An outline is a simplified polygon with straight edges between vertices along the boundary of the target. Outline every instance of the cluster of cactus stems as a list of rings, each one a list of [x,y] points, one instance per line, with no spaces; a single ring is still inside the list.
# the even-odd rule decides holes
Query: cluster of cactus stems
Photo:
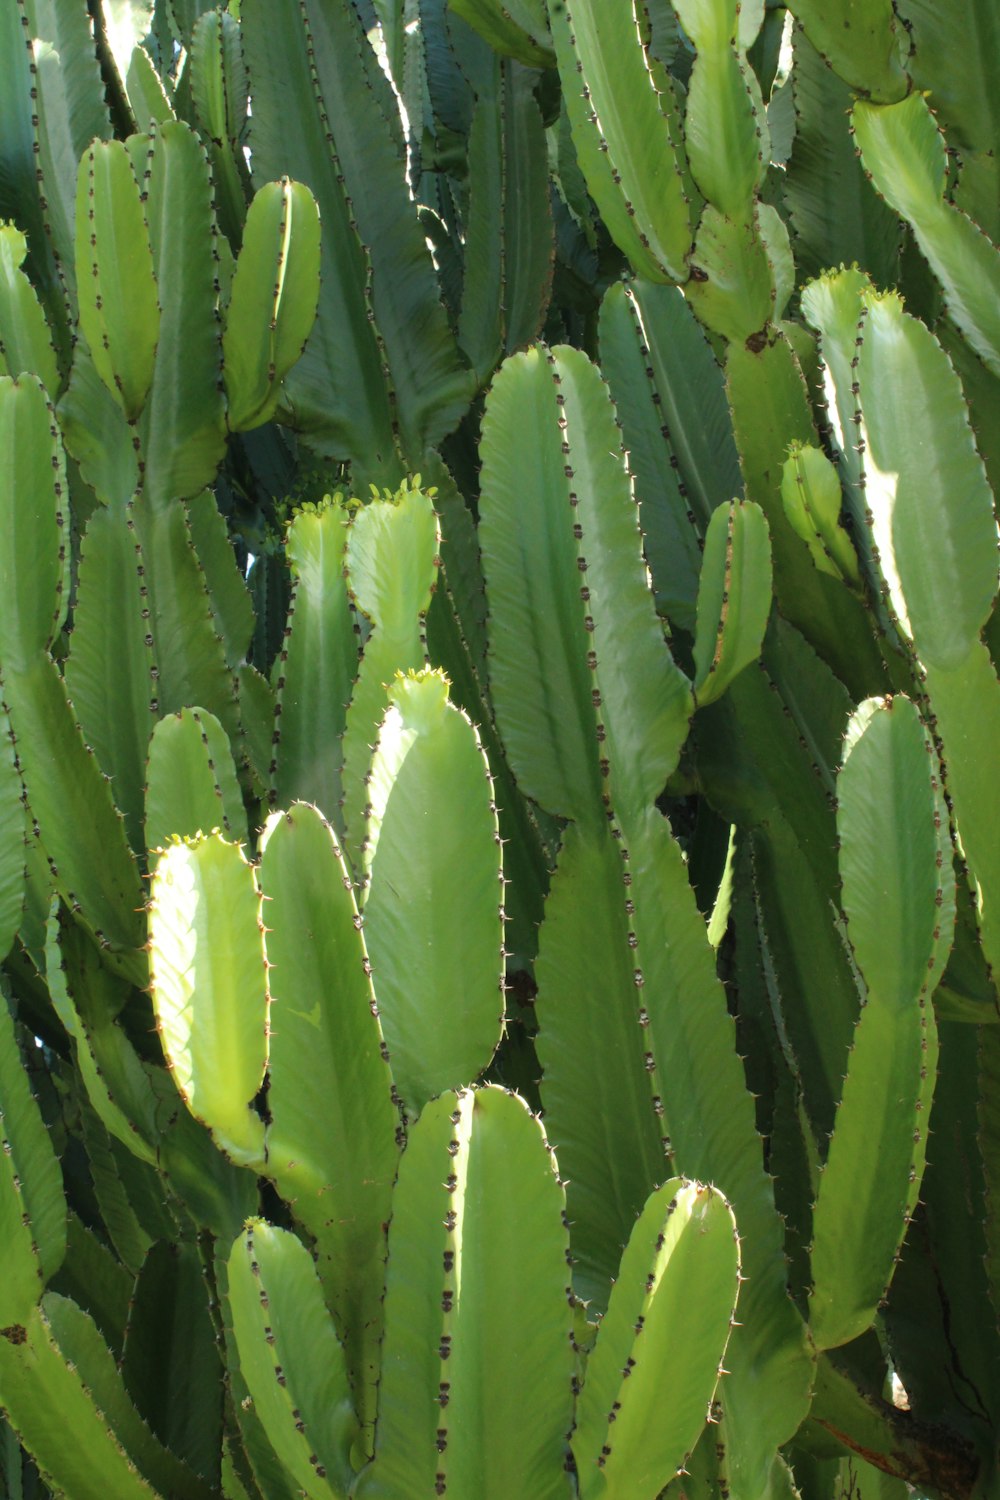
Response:
[[[0,1483],[2,1500],[293,1500],[847,1500],[989,1500],[1000,1483],[1000,722],[997,489],[1000,477],[1000,22],[989,0],[332,0],[0,0]]]

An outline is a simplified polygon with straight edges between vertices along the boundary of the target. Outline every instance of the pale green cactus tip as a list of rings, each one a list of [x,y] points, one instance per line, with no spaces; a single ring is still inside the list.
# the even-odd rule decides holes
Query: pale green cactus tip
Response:
[[[221,825],[217,825],[206,831],[200,828],[192,834],[180,834],[176,833],[168,835],[165,843],[149,850],[150,855],[157,855],[164,854],[175,848],[182,847],[197,848],[209,838],[218,838],[224,843],[233,841],[226,839]]]
[[[408,495],[421,493],[428,499],[435,500],[439,492],[437,486],[423,486],[421,473],[417,473],[411,476],[405,476],[395,490],[383,485],[381,489],[373,482],[369,482],[370,501],[382,501],[399,505]],[[359,505],[365,503],[354,499],[351,504]]]
[[[282,517],[286,532],[299,515],[310,515],[321,516],[333,509],[355,504],[353,501],[345,501],[344,491],[337,490],[324,494],[319,501],[304,500],[299,502],[284,501],[282,507],[286,514]]]

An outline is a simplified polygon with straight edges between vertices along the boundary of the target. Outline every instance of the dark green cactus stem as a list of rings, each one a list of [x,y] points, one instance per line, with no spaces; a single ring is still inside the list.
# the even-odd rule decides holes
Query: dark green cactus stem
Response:
[[[639,275],[653,281],[686,280],[691,227],[683,173],[683,156],[678,157],[670,115],[672,84],[665,72],[654,74],[641,47],[630,7],[617,0],[609,7],[608,0],[550,0],[549,11],[555,48],[566,93],[566,102],[578,158],[589,190],[614,237]]]

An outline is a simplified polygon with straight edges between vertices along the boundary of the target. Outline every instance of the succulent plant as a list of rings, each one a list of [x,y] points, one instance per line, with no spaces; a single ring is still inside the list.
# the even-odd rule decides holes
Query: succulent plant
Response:
[[[1000,34],[991,0],[302,0],[0,0],[0,1230],[0,1497],[407,1500],[791,1500],[984,1500],[997,1488],[1000,1115],[1000,723],[997,496],[1000,422]]]

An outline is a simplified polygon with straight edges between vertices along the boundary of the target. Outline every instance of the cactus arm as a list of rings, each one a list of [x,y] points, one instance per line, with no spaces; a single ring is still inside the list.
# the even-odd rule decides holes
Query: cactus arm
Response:
[[[555,246],[548,171],[542,168],[544,134],[543,121],[533,89],[532,75],[514,67],[508,71],[505,129],[506,200],[504,328],[506,353],[526,346],[540,334],[552,289]]]
[[[49,1279],[57,1272],[66,1252],[66,1208],[59,1164],[22,1064],[13,1021],[5,998],[0,999],[0,1128],[3,1138],[3,1151],[0,1157],[0,1218],[6,1249],[0,1312],[3,1339],[14,1340],[21,1334]]]
[[[821,449],[793,441],[782,469],[781,492],[785,514],[797,534],[806,542],[815,565],[820,571],[844,580],[857,588],[861,588],[861,574],[851,540],[839,521],[842,493],[836,469]]]
[[[736,35],[735,9],[725,0],[708,5],[699,0],[679,0],[676,12],[697,50],[688,88],[685,115],[685,135],[691,173],[703,195],[721,215],[740,219],[746,212],[762,180],[770,155],[770,145],[759,85],[747,61],[743,45]]]
[[[989,1453],[1000,1393],[997,1384],[1000,1331],[992,1315],[996,1268],[993,1260],[996,1145],[991,1069],[986,1056],[997,1044],[987,1036],[995,1028],[949,1024],[939,1017],[940,1053],[934,1107],[935,1124],[920,1192],[920,1213],[930,1258],[948,1292],[942,1311],[946,1319],[947,1337],[938,1367],[951,1390],[941,1407],[955,1409],[961,1404],[976,1411],[972,1437],[980,1453]],[[915,1406],[930,1417],[934,1395],[921,1389],[920,1375],[910,1381],[917,1388]]]
[[[94,142],[81,159],[78,178],[76,213],[76,249],[80,325],[99,376],[130,422],[139,417],[152,383],[160,318],[150,239],[134,170],[124,144]]]
[[[691,494],[673,447],[673,423],[669,418],[670,383],[664,393],[656,334],[673,312],[671,289],[618,283],[609,289],[600,305],[600,362],[619,413],[640,510],[644,552],[649,565],[658,608],[674,624],[694,634],[701,555],[698,543],[701,528],[695,514],[696,496]],[[733,478],[728,490],[733,494],[740,488],[738,465],[733,451]],[[706,410],[691,434],[697,442],[703,423],[712,420]],[[697,370],[700,378],[704,369],[704,358]],[[702,342],[702,354],[712,358]],[[693,374],[692,383],[702,384]]]
[[[489,1063],[503,1029],[503,921],[500,843],[492,781],[477,733],[465,715],[447,701],[448,682],[441,673],[423,672],[398,678],[389,691],[389,708],[380,730],[368,788],[371,813],[363,856],[369,883],[364,908],[366,941],[394,1078],[407,1109],[418,1114],[430,1097],[474,1079]]]
[[[104,772],[112,779],[116,804],[123,815],[131,846],[139,854],[143,850],[142,815],[147,745],[156,720],[156,664],[151,642],[142,552],[135,535],[132,502],[121,508],[96,510],[89,521],[81,551],[70,653],[65,664],[64,680],[82,731]]]
[[[111,123],[94,43],[90,18],[85,3],[58,4],[48,0],[23,0],[22,8],[27,21],[26,34],[31,36],[35,64],[33,82],[38,94],[35,102],[41,172],[40,193],[60,269],[72,288],[74,272],[74,195],[77,165],[94,138],[109,139]]]
[[[762,511],[752,502],[734,502],[728,507],[718,507],[707,531],[698,596],[697,629],[694,646],[695,677],[694,694],[699,707],[718,698],[745,667],[759,657],[771,606],[771,556],[767,524]]]
[[[5,705],[0,701],[0,954],[7,957],[21,928],[27,897],[27,827],[23,785],[11,734],[10,718]]]
[[[651,367],[659,401],[652,401],[667,429],[667,440],[676,463],[693,523],[702,535],[716,506],[737,494],[742,487],[740,466],[721,372],[703,331],[685,296],[677,288],[656,286],[636,281],[626,289],[610,288],[605,299],[610,314],[626,293],[640,358]],[[631,415],[630,404],[617,398],[614,380],[608,376],[627,434]],[[602,329],[602,368],[613,351],[605,345]]]
[[[180,1094],[195,1117],[209,1126],[221,1148],[237,1161],[259,1167],[264,1156],[264,1125],[250,1106],[263,1081],[267,1057],[266,1027],[268,1002],[260,913],[260,899],[253,873],[239,848],[216,835],[197,842],[172,844],[159,858],[152,881],[150,911],[150,963],[154,1009],[164,1052]]]
[[[121,956],[139,984],[144,984],[144,960],[133,951],[141,947],[143,894],[136,865],[128,846],[123,824],[95,758],[82,738],[66,696],[64,685],[52,661],[43,655],[25,672],[8,673],[4,686],[24,781],[56,886],[72,910],[77,911],[103,948]],[[71,821],[65,816],[68,807],[75,809]]]
[[[628,256],[637,274],[653,282],[686,281],[692,226],[682,170],[674,145],[670,124],[658,93],[672,86],[664,72],[652,72],[635,23],[633,8],[626,0],[572,0],[548,0],[552,34],[578,158],[590,192],[617,244]]]
[[[853,129],[865,167],[880,194],[909,224],[944,291],[947,309],[975,351],[994,374],[1000,375],[1000,252],[978,225],[959,209],[945,201],[946,145],[925,99],[916,92],[900,103],[881,107],[859,102],[852,112]]]
[[[734,1043],[734,1032],[701,915],[697,909],[680,850],[661,815],[653,809],[627,833],[627,845],[619,849],[623,870],[631,874],[632,926],[636,944],[631,956],[630,990],[648,1019],[641,1034],[655,1070],[657,1124],[678,1171],[697,1180],[714,1182],[731,1203],[744,1239],[743,1268],[749,1281],[741,1301],[741,1325],[730,1344],[726,1361],[731,1373],[722,1395],[726,1441],[733,1484],[755,1488],[771,1465],[774,1449],[794,1431],[807,1408],[810,1365],[801,1321],[787,1297],[781,1251],[781,1225],[775,1210],[772,1184],[763,1169],[752,1104]]]
[[[374,500],[355,514],[347,537],[346,570],[351,602],[371,624],[346,717],[343,748],[343,815],[350,856],[357,863],[366,831],[368,794],[366,783],[378,729],[386,709],[386,689],[397,673],[423,668],[426,658],[424,623],[440,561],[440,532],[431,497],[417,487],[402,488],[393,499]]]
[[[382,454],[386,458],[393,450],[392,392],[384,379],[384,356],[371,312],[370,259],[360,240],[352,206],[340,181],[342,169],[327,145],[324,99],[310,59],[307,37],[295,6],[283,4],[278,12],[268,0],[253,0],[241,14],[241,29],[254,103],[249,125],[256,171],[274,179],[286,172],[310,187],[319,206],[323,229],[321,249],[321,290],[316,323],[304,353],[286,383],[285,397],[295,411],[297,426],[320,437],[326,446],[341,456]]]
[[[479,88],[469,80],[482,66],[492,70],[496,65],[496,58],[473,30],[456,18],[446,0],[421,0],[420,7],[427,89],[434,126],[439,136],[444,132],[467,137]],[[470,68],[467,64],[470,56],[476,60]]]
[[[236,1458],[240,1461],[244,1484],[252,1486],[255,1500],[300,1500],[299,1488],[275,1452],[242,1372],[234,1327],[232,1299],[229,1290],[229,1255],[216,1245],[213,1265],[222,1319],[227,1374],[231,1395],[232,1426],[235,1430],[232,1445]],[[256,1214],[252,1209],[246,1216],[239,1233]]]
[[[938,830],[948,824],[943,798],[928,774],[929,748],[915,708],[903,698],[882,709],[871,699],[857,712],[849,730],[848,751],[838,784],[843,900],[851,945],[867,984],[867,999],[857,1027],[815,1210],[810,1325],[818,1348],[833,1347],[857,1337],[871,1324],[886,1289],[905,1229],[917,1199],[926,1149],[928,1116],[936,1076],[937,1030],[930,998],[950,947],[954,916],[954,876]]]
[[[295,580],[284,647],[275,667],[279,712],[275,723],[271,782],[273,800],[284,806],[298,798],[315,803],[327,818],[341,824],[343,744],[347,707],[358,668],[358,641],[344,573],[348,515],[336,497],[317,508],[304,509],[292,520],[285,551]]]
[[[765,646],[764,671],[744,673],[721,702],[700,713],[696,722],[698,772],[705,795],[720,814],[748,832],[753,855],[753,888],[775,977],[776,1017],[802,1088],[807,1114],[818,1136],[830,1131],[858,1006],[855,981],[830,914],[838,897],[838,874],[835,856],[834,773],[850,708],[847,692],[797,632],[776,623]]]
[[[352,299],[352,316],[367,319],[359,292],[368,285],[363,262],[371,257],[370,297],[378,332],[369,331],[365,340],[384,411],[383,357],[395,397],[395,419],[402,444],[415,460],[456,425],[473,390],[469,373],[462,368],[439,296],[429,253],[408,193],[398,143],[365,71],[375,63],[354,7],[341,0],[330,6],[298,5],[282,0],[278,8],[255,1],[244,9],[242,22],[253,89],[281,88],[277,110],[259,113],[282,124],[257,130],[258,109],[254,108],[251,131],[257,168],[270,173],[290,172],[313,189],[324,217],[325,237],[342,233],[353,240],[354,264],[339,293]],[[312,116],[300,139],[326,158],[320,171],[294,154],[302,149],[285,126],[291,64],[303,78],[303,102]],[[366,422],[357,435],[347,434],[350,452],[367,460],[391,457],[383,439],[361,441]],[[267,76],[287,51],[291,56],[280,74]],[[288,390],[293,406],[297,404],[294,385]],[[342,349],[334,357],[343,365]]]
[[[131,1286],[151,1243],[158,1237],[176,1232],[176,1222],[163,1205],[162,1183],[151,1169],[113,1139],[87,1098],[80,1102],[81,1135],[86,1161],[102,1223],[115,1254],[128,1271]],[[149,1176],[155,1181],[160,1203],[159,1222],[148,1211],[150,1201]]]
[[[869,272],[878,285],[890,285],[899,272],[900,223],[873,189],[860,166],[848,126],[847,112],[853,100],[849,86],[826,64],[800,26],[794,30],[794,65],[791,77],[795,111],[795,136],[785,174],[784,193],[795,235],[796,262],[799,281],[817,275],[829,265],[856,263]]]
[[[161,309],[152,388],[140,424],[145,463],[144,486],[151,504],[157,509],[179,498],[195,497],[212,480],[225,452],[225,426],[220,380],[216,237],[208,162],[196,135],[183,122],[171,120],[156,128],[147,150],[144,213],[148,225]]]
[[[0,473],[0,509],[4,539],[0,555],[0,661],[7,672],[26,667],[48,648],[64,622],[68,598],[69,570],[68,496],[64,454],[52,407],[37,376],[27,373],[19,381],[0,376],[0,449],[5,457]]]
[[[1000,682],[986,648],[977,641],[960,671],[951,673],[927,666],[927,686],[944,746],[945,780],[957,821],[959,839],[969,867],[983,952],[994,973],[1000,963],[1000,916],[989,893],[1000,890],[1000,853],[996,840],[996,820],[990,813],[996,777],[1000,772],[997,753],[1000,740]],[[969,736],[968,725],[977,725],[974,738]]]
[[[206,579],[216,632],[223,644],[227,665],[236,671],[244,662],[250,650],[255,624],[253,607],[245,579],[240,570],[225,519],[212,492],[206,490],[188,503],[187,512],[193,545]]]
[[[215,1145],[209,1132],[181,1104],[168,1069],[152,1066],[146,1073],[158,1099],[158,1170],[176,1200],[200,1229],[207,1230],[217,1239],[229,1244],[246,1217],[258,1206],[258,1189],[255,1177],[229,1161]]]
[[[59,402],[58,415],[66,449],[79,465],[82,478],[94,491],[98,499],[109,506],[120,508],[133,497],[140,484],[139,457],[133,439],[133,432],[122,411],[98,375],[86,344],[81,341],[76,346],[68,385]]]
[[[692,710],[690,687],[668,653],[646,584],[637,512],[608,391],[595,368],[579,351],[538,349],[509,359],[493,384],[484,425],[480,535],[491,615],[490,674],[498,721],[514,771],[524,790],[550,812],[597,820],[609,797],[623,817],[654,799],[676,764]]]
[[[267,1173],[315,1241],[325,1293],[343,1346],[361,1425],[372,1423],[382,1320],[384,1226],[391,1212],[391,1189],[398,1163],[400,1118],[394,1095],[351,882],[331,831],[315,809],[299,803],[288,812],[271,815],[263,835],[260,877],[267,918],[266,948],[275,1019],[270,1040]]]
[[[315,1500],[344,1500],[352,1477],[349,1455],[357,1427],[343,1352],[323,1300],[320,1283],[309,1253],[294,1234],[252,1219],[233,1247],[229,1260],[229,1294],[241,1367],[270,1440],[301,1492]]]
[[[824,368],[824,394],[827,404],[826,420],[836,444],[839,467],[846,481],[848,498],[856,523],[855,532],[864,546],[864,508],[858,492],[862,469],[862,456],[855,438],[857,401],[852,390],[851,361],[856,353],[855,345],[861,293],[870,283],[866,274],[856,266],[810,282],[802,291],[802,309],[805,319],[820,336],[821,357]]]
[[[567,1182],[567,1206],[573,1228],[574,1286],[596,1311],[603,1311],[623,1246],[654,1182],[664,1175],[663,1152],[651,1104],[653,1084],[645,1065],[631,952],[620,857],[609,835],[586,836],[573,824],[567,830],[546,902],[536,967],[539,1031],[536,1046],[543,1073],[542,1090],[548,1131]],[[599,1070],[592,1067],[595,1055],[603,1059]]]
[[[748,498],[756,501],[764,511],[770,531],[774,560],[775,591],[779,606],[788,621],[797,627],[847,686],[860,696],[883,683],[883,668],[864,606],[837,581],[816,571],[805,543],[796,535],[786,515],[781,496],[782,467],[791,440],[813,445],[816,439],[805,385],[798,363],[787,340],[780,335],[757,352],[733,343],[727,354],[727,385]]]
[[[381,102],[382,78],[353,5],[340,0],[335,5],[306,3],[315,67],[361,238],[371,255],[373,308],[393,387],[402,448],[413,462],[454,428],[465,411],[475,383],[461,361],[447,319],[426,241],[405,182],[404,160],[395,107],[386,115],[384,104],[377,115],[371,106]],[[365,91],[359,88],[366,75],[373,80]],[[375,173],[380,187],[371,191]]]
[[[18,1343],[5,1341],[0,1347],[0,1379],[5,1409],[24,1446],[32,1453],[43,1477],[58,1490],[83,1500],[100,1500],[113,1484],[121,1500],[155,1500],[157,1492],[138,1471],[119,1434],[109,1428],[108,1417],[85,1384],[82,1375],[68,1362],[43,1311],[36,1308],[26,1326],[18,1329]],[[90,1323],[92,1339],[100,1340],[96,1330]],[[65,1299],[55,1299],[55,1307]]]
[[[192,837],[220,828],[227,838],[239,842],[246,839],[246,815],[227,737],[217,719],[202,709],[187,709],[163,719],[156,725],[149,746],[145,807],[145,847],[150,850],[163,849],[173,836]]]
[[[586,818],[600,797],[599,767],[592,722],[585,657],[561,623],[577,618],[582,636],[585,610],[580,601],[571,524],[562,524],[561,508],[569,509],[561,443],[551,432],[558,418],[555,388],[544,367],[544,355],[534,351],[507,359],[489,392],[483,429],[483,491],[479,532],[491,616],[507,611],[509,623],[502,637],[491,627],[489,669],[491,694],[510,762],[524,792],[556,815]],[[507,435],[519,431],[522,452],[512,447]]]
[[[112,1250],[70,1210],[67,1215],[67,1255],[60,1270],[53,1279],[51,1290],[69,1297],[91,1316],[113,1355],[120,1356],[134,1280],[132,1273],[119,1261]]]
[[[15,221],[27,237],[28,251],[27,273],[39,290],[55,336],[61,365],[68,366],[71,340],[67,291],[46,226],[37,176],[38,116],[31,95],[36,85],[37,70],[20,3],[7,3],[0,12],[0,217]],[[72,260],[67,275],[72,276]]]
[[[562,1190],[540,1127],[517,1097],[491,1088],[443,1097],[429,1104],[410,1135],[394,1197],[386,1293],[386,1325],[374,1464],[359,1478],[357,1500],[423,1500],[442,1481],[450,1492],[496,1500],[527,1494],[539,1500],[567,1500],[571,1486],[566,1470],[566,1435],[571,1419],[573,1358]]]
[[[609,1500],[655,1500],[668,1480],[684,1467],[710,1411],[734,1317],[739,1277],[739,1247],[733,1215],[722,1197],[711,1188],[670,1179],[651,1195],[630,1236],[607,1310],[587,1362],[573,1440],[582,1500],[601,1495]]]
[[[240,29],[235,17],[222,10],[209,10],[200,15],[193,30],[190,61],[192,94],[196,115],[210,155],[219,203],[220,221],[235,254],[239,250],[247,211],[248,173],[242,152],[247,122],[248,79],[243,53]]]
[[[187,1241],[175,1246],[162,1241],[150,1247],[132,1291],[120,1365],[127,1390],[140,1415],[160,1442],[210,1487],[217,1488],[219,1478],[223,1411],[222,1370],[210,1302],[214,1295],[197,1245]]]
[[[527,67],[542,68],[555,66],[556,61],[543,0],[515,0],[504,6],[497,0],[449,0],[449,8],[466,22],[498,52],[516,59]]]
[[[585,652],[591,680],[591,709],[598,740],[603,725],[608,766],[600,768],[612,801],[623,820],[656,797],[676,765],[693,709],[690,686],[671,656],[649,595],[639,533],[639,519],[610,394],[593,365],[578,350],[553,350],[553,365],[543,371],[544,380],[553,382],[556,405],[566,425],[561,434],[568,446],[568,511],[574,515],[573,539],[583,612],[583,643],[591,633],[596,650]]]
[[[55,400],[59,390],[60,376],[56,352],[42,306],[34,289],[21,267],[27,253],[27,241],[23,233],[13,225],[0,225],[0,366],[5,367],[3,372],[15,378],[25,372],[36,373],[51,400]]]
[[[237,676],[241,720],[244,736],[242,748],[246,770],[255,794],[262,799],[266,797],[273,760],[273,728],[275,717],[275,695],[268,680],[252,665],[245,663],[238,669]]]
[[[46,969],[53,1006],[68,1034],[74,1039],[78,1066],[90,1103],[110,1134],[144,1162],[155,1164],[155,1147],[159,1137],[155,1096],[139,1059],[116,1018],[128,996],[128,986],[101,967],[95,948],[76,925],[60,918],[58,898],[54,899],[49,921],[46,946]]]
[[[469,136],[470,209],[467,229],[459,344],[483,384],[488,380],[502,354],[524,346],[538,334],[551,284],[554,247],[543,127],[538,105],[529,86],[530,76],[522,70],[506,69],[501,77],[497,99],[480,99]]]
[[[180,502],[159,510],[145,493],[137,499],[133,514],[137,538],[143,550],[157,664],[159,668],[157,709],[161,716],[195,704],[214,714],[222,724],[232,745],[238,745],[240,736],[235,680],[227,664],[225,647],[216,630],[207,579],[195,549],[187,506]]]
[[[890,609],[927,672],[926,686],[944,743],[945,774],[962,845],[978,890],[977,905],[985,957],[995,968],[1000,958],[1000,929],[991,892],[1000,892],[1000,845],[995,838],[990,787],[996,784],[1000,721],[1000,683],[979,633],[991,614],[997,590],[995,555],[997,532],[992,495],[970,429],[959,383],[941,348],[923,326],[903,311],[896,296],[867,299],[857,378],[860,384],[866,490],[873,542],[878,549]],[[972,713],[979,728],[974,743],[967,736]],[[934,567],[922,549],[933,548]]]
[[[132,1464],[137,1479],[141,1477],[157,1494],[176,1496],[176,1500],[209,1500],[213,1488],[193,1473],[159,1442],[136,1411],[113,1357],[91,1318],[69,1299],[50,1292],[43,1299],[39,1320],[45,1332],[48,1351],[41,1355],[40,1339],[30,1336],[27,1347],[40,1354],[38,1374],[45,1373],[47,1387],[54,1376],[52,1354],[64,1361],[67,1375],[59,1382],[66,1391],[76,1386],[93,1412],[103,1418],[112,1442],[118,1442]],[[55,1416],[53,1393],[38,1391],[39,1403],[51,1424]],[[72,1438],[67,1436],[66,1447],[73,1447]],[[93,1492],[80,1489],[81,1498]],[[78,1491],[68,1486],[70,1494]]]
[[[280,183],[268,183],[259,190],[249,208],[227,309],[223,342],[224,373],[228,400],[228,422],[231,431],[249,430],[269,420],[278,405],[281,383],[302,353],[316,317],[320,270],[320,230],[318,209],[309,188],[284,178]]]
[[[723,215],[709,202],[703,210],[692,254],[692,276],[685,293],[702,322],[710,329],[737,345],[759,336],[777,310],[767,243],[762,232],[762,204],[732,218]]]
[[[900,29],[890,0],[808,0],[793,0],[791,10],[804,28],[812,44],[834,70],[858,93],[879,103],[890,103],[903,97],[908,85],[902,59]]]
[[[148,132],[153,125],[160,125],[175,117],[161,79],[146,49],[138,45],[133,48],[124,79],[128,101],[140,133]]]
[[[996,166],[988,166],[1000,143],[1000,127],[995,106],[994,76],[1000,52],[1000,29],[996,12],[989,0],[972,0],[968,5],[951,0],[939,5],[932,0],[906,0],[905,17],[913,49],[907,66],[916,88],[928,91],[931,107],[946,125],[953,140],[962,147],[966,159],[963,178],[974,156],[983,158],[987,169],[984,184],[989,199],[992,223],[982,223],[993,239],[997,241]],[[967,45],[959,48],[947,45],[955,21],[961,19]],[[991,179],[995,189],[990,196],[988,190]]]

